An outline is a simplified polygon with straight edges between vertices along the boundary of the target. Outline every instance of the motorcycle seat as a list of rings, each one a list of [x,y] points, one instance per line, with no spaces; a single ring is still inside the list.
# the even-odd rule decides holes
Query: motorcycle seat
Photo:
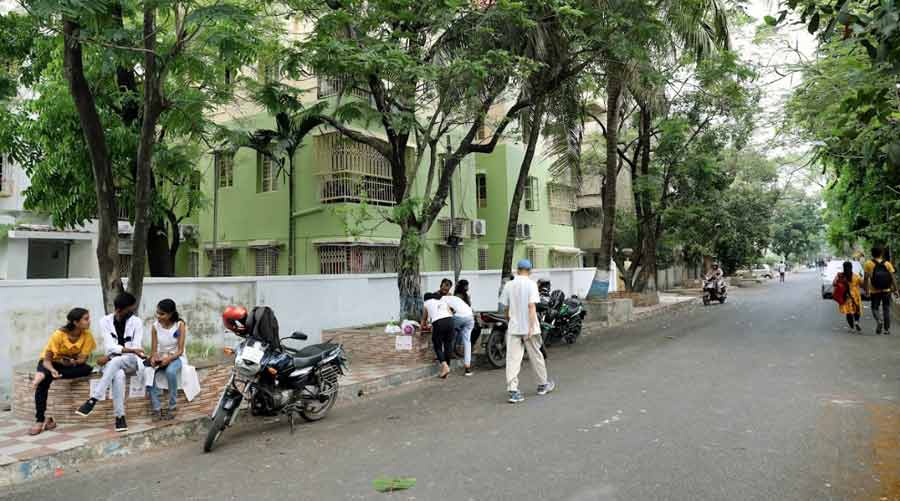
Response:
[[[339,345],[324,343],[307,346],[300,350],[291,352],[294,356],[294,367],[298,369],[315,365],[331,355]]]
[[[481,315],[488,319],[495,322],[506,322],[506,319],[504,314],[496,313],[491,313],[485,312]]]

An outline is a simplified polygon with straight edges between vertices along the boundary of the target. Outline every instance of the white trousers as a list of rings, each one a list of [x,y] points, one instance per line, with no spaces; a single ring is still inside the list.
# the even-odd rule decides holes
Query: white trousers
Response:
[[[540,334],[535,334],[529,337],[522,335],[514,335],[507,333],[506,338],[506,369],[507,391],[518,391],[518,377],[525,352],[527,351],[532,368],[538,381],[539,385],[547,384],[548,380],[545,360],[540,350],[541,344],[541,338]]]

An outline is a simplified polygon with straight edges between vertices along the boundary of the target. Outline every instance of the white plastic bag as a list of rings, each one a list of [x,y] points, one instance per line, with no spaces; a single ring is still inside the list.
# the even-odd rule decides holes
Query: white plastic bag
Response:
[[[399,334],[403,332],[400,326],[398,326],[394,324],[388,324],[385,328],[385,334]]]

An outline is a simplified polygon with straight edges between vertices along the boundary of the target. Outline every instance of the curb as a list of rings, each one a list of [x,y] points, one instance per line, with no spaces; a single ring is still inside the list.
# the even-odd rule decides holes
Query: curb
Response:
[[[0,489],[35,480],[64,475],[66,471],[98,460],[124,456],[159,447],[164,444],[173,444],[194,438],[206,431],[209,419],[206,415],[195,419],[173,423],[149,430],[100,441],[53,454],[17,462],[0,467]],[[378,378],[341,387],[339,399],[336,403],[336,407],[345,407],[365,401],[373,396],[388,390],[418,382],[437,376],[439,372],[439,366],[432,364]],[[463,367],[461,360],[453,360],[451,366],[455,369]]]
[[[643,320],[666,314],[678,313],[692,308],[702,304],[702,297],[694,297],[694,298],[667,306],[656,310],[647,312],[643,314],[637,315],[632,318],[631,322]]]

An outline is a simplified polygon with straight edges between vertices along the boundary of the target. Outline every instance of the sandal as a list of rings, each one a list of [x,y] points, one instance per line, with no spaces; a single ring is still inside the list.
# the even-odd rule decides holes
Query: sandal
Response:
[[[29,435],[34,436],[39,434],[44,431],[45,422],[37,422],[32,425],[28,432]]]
[[[45,422],[44,425],[44,429],[45,431],[49,431],[53,430],[57,427],[57,423],[55,421],[52,417],[48,417]]]

